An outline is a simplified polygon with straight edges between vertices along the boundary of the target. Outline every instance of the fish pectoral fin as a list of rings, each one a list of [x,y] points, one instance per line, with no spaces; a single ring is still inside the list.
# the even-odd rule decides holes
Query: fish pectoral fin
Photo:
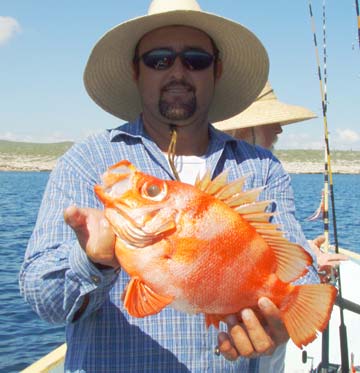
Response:
[[[135,317],[140,318],[158,313],[169,304],[173,301],[173,297],[160,295],[155,292],[140,279],[138,278],[132,278],[127,286],[125,295],[124,300],[124,305],[126,309],[130,315]]]
[[[326,284],[306,284],[304,285],[295,286],[293,291],[290,295],[288,301],[284,303],[284,306],[280,308],[282,318],[290,337],[297,346],[301,348],[314,340],[317,335],[317,331],[321,332],[327,327],[336,298],[337,290],[334,286]]]

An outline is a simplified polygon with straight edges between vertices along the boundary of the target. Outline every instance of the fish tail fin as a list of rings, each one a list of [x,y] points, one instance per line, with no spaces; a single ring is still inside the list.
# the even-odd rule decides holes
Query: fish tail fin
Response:
[[[334,286],[326,284],[307,284],[303,285],[295,286],[293,291],[290,296],[288,301],[281,309],[282,317],[285,325],[290,337],[297,346],[301,348],[314,340],[317,336],[317,331],[322,332],[328,324],[337,293],[337,290]]]

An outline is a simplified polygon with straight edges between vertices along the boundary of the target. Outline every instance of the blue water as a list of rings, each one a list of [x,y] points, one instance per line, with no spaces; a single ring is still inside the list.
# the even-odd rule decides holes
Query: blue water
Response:
[[[17,372],[64,342],[64,328],[60,326],[53,326],[39,319],[19,295],[18,282],[18,273],[24,254],[27,241],[34,225],[42,194],[48,178],[48,173],[36,173],[0,172],[0,251],[1,255],[0,266],[0,372],[8,373]],[[359,215],[360,187],[360,175],[334,175],[334,191],[339,244],[343,247],[360,253],[360,219]],[[308,238],[313,238],[322,232],[322,222],[307,222],[303,220],[315,211],[318,206],[320,199],[323,179],[322,175],[292,175],[297,207],[297,215]]]
[[[335,174],[333,177],[333,184],[335,204],[335,211],[338,240],[339,246],[351,250],[360,254],[360,216],[359,212],[360,204],[360,175],[351,175]],[[319,174],[298,174],[291,175],[293,187],[295,195],[296,213],[296,217],[301,223],[304,233],[308,239],[313,238],[322,233],[323,229],[323,224],[321,220],[312,222],[304,220],[313,213],[319,205],[323,186],[323,175]],[[330,242],[334,243],[332,211],[329,211],[330,223]]]

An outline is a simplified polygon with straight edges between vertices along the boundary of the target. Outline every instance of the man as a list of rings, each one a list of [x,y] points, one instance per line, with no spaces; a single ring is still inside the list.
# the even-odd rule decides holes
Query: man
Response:
[[[268,71],[267,53],[256,37],[242,26],[218,16],[202,12],[195,0],[178,1],[156,0],[151,3],[148,15],[124,23],[109,31],[95,46],[87,64],[84,79],[88,94],[105,110],[130,122],[120,127],[94,136],[76,145],[61,158],[49,179],[35,228],[28,247],[20,276],[21,291],[36,312],[50,322],[66,322],[67,353],[65,367],[68,372],[127,372],[148,371],[155,372],[222,371],[253,372],[282,344],[287,341],[288,335],[274,304],[266,298],[259,298],[259,308],[266,322],[264,327],[249,308],[242,311],[242,324],[232,315],[226,318],[227,324],[219,334],[214,328],[206,329],[203,316],[180,313],[169,307],[154,316],[138,319],[132,318],[123,308],[121,295],[129,277],[120,268],[114,254],[114,235],[93,192],[94,185],[100,182],[100,175],[111,165],[126,158],[144,172],[166,179],[174,178],[178,170],[171,156],[167,162],[167,152],[179,158],[195,157],[197,169],[210,168],[213,178],[225,168],[229,169],[229,180],[251,173],[246,182],[246,189],[267,185],[260,198],[275,200],[281,214],[273,220],[282,224],[290,240],[306,247],[307,243],[293,214],[293,199],[288,177],[277,160],[268,152],[237,141],[213,128],[208,121],[218,121],[237,114],[253,102],[266,82]],[[316,282],[316,272],[309,266],[309,272],[300,282]],[[188,171],[179,170],[179,178],[189,177]]]
[[[253,145],[259,145],[272,151],[277,140],[277,136],[282,133],[282,126],[311,119],[316,117],[315,113],[301,106],[287,104],[278,100],[269,82],[267,82],[257,98],[246,110],[231,118],[213,124],[215,127],[239,139],[244,140]]]
[[[278,100],[276,94],[268,81],[255,101],[246,110],[235,116],[220,122],[214,123],[215,127],[239,139],[241,139],[253,145],[258,145],[273,151],[279,135],[282,133],[282,126],[307,120],[314,118],[316,115],[306,108],[299,106],[285,103]],[[308,241],[316,255],[322,282],[329,281],[331,269],[342,261],[347,260],[347,256],[343,254],[334,254],[321,251],[320,249],[325,240],[324,236],[319,236],[313,240]]]

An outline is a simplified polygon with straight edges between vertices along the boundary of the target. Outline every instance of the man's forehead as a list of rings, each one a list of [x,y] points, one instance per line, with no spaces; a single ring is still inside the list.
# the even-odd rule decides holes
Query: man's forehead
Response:
[[[158,28],[149,32],[142,37],[139,42],[139,47],[142,45],[157,43],[170,44],[182,43],[189,44],[190,41],[193,44],[201,44],[205,46],[207,45],[211,46],[211,40],[210,36],[203,31],[196,28],[187,26],[179,25],[172,25]]]

